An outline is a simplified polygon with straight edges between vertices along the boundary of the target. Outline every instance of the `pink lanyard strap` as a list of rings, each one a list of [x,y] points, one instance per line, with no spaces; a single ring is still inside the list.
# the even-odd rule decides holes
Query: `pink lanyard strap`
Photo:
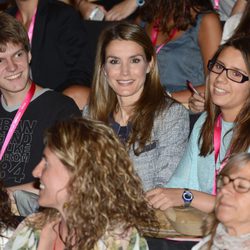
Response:
[[[31,22],[29,26],[28,31],[27,31],[30,43],[31,44],[32,42],[34,27],[36,17],[37,9],[36,9],[33,16],[32,17]],[[21,16],[20,12],[18,11],[17,10],[16,17],[17,18],[19,16]]]
[[[220,169],[216,169],[216,164],[219,156],[221,144],[222,123],[222,122],[222,116],[220,113],[216,120],[214,130],[213,140],[214,146],[214,159],[215,163],[214,180],[212,195],[216,195],[217,189],[217,176],[226,164],[226,160],[230,153],[230,151],[228,150],[219,168]]]
[[[24,100],[18,110],[12,122],[7,134],[0,152],[0,160],[2,160],[2,158],[9,143],[20,121],[20,120],[28,106],[34,94],[35,90],[35,85],[36,84],[32,83],[30,88],[27,94],[26,95]]]
[[[219,0],[214,0],[214,9],[217,10],[219,9]]]
[[[156,20],[154,24],[153,25],[152,31],[151,34],[151,40],[154,46],[156,46],[157,39],[159,34],[159,20]],[[177,28],[173,28],[170,33],[168,38],[165,41],[165,42],[158,46],[158,48],[156,49],[156,53],[157,55],[162,48],[163,47],[170,41],[171,41],[177,32],[178,30]]]

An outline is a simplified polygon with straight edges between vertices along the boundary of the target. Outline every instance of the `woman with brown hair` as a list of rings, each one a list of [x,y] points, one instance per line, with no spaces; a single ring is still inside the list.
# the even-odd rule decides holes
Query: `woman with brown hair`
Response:
[[[202,114],[194,126],[186,151],[175,173],[165,188],[151,190],[147,195],[150,202],[156,208],[166,209],[169,207],[182,205],[195,207],[206,212],[211,212],[215,206],[216,183],[216,177],[223,167],[228,157],[233,153],[250,152],[250,138],[249,134],[250,120],[249,110],[250,108],[250,83],[249,79],[250,71],[250,37],[245,36],[231,40],[220,47],[214,56],[209,62],[208,67],[209,72],[206,94],[206,108],[207,112]]]
[[[85,108],[83,115],[99,120],[112,127],[126,146],[133,163],[146,191],[155,187],[165,185],[170,178],[181,158],[185,148],[189,131],[189,120],[188,113],[183,106],[175,102],[166,93],[160,83],[155,51],[153,46],[149,38],[142,28],[134,24],[124,23],[119,23],[104,31],[99,39],[94,77],[89,106]]]
[[[126,151],[112,129],[99,122],[79,118],[58,123],[49,129],[45,137],[45,148],[43,158],[33,171],[33,175],[40,179],[39,205],[46,208],[40,213],[29,216],[20,225],[8,244],[6,249],[58,249],[68,249],[101,250],[112,249],[116,250],[135,249],[147,250],[148,246],[145,240],[141,235],[143,227],[157,226],[153,209],[148,206],[140,181],[134,170],[133,166]]]

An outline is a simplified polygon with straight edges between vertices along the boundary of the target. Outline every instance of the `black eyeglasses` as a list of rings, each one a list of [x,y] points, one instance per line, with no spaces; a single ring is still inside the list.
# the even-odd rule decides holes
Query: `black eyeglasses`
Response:
[[[233,186],[235,191],[241,193],[245,193],[249,191],[250,189],[250,180],[240,177],[233,179],[226,175],[219,175],[217,181],[217,188],[218,190],[222,188],[224,186],[232,182],[233,182]]]
[[[226,76],[231,80],[238,83],[243,83],[249,80],[249,77],[240,72],[236,70],[227,68],[218,62],[217,61],[209,60],[207,67],[209,71],[214,72],[212,73],[220,74],[224,71],[226,71]]]

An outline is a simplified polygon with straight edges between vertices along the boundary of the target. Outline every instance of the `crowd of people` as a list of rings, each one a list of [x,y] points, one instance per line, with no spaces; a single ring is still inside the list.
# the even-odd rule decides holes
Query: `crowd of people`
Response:
[[[4,1],[4,11],[0,11],[0,139],[0,249],[54,250],[73,249],[116,250],[124,249],[159,250],[163,249],[184,250],[192,249],[199,250],[248,249],[250,245],[250,201],[250,139],[248,130],[250,126],[250,34],[249,30],[250,2],[246,0],[232,1],[230,9],[231,17],[221,15],[231,1],[191,0],[136,0],[100,1],[78,0],[70,1],[48,0]],[[170,236],[158,239],[147,233],[152,229],[157,233],[161,226],[158,215],[159,210],[165,213],[176,206],[214,216],[212,231],[203,239],[188,239],[186,235],[181,235],[182,240]],[[90,22],[105,26],[95,42],[88,35]],[[211,228],[211,222],[204,220],[203,228]],[[96,51],[90,51],[94,43]]]

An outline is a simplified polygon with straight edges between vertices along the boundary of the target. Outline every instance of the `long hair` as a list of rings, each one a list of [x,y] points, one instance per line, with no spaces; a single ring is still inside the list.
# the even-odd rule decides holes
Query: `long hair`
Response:
[[[240,35],[242,36],[247,35],[249,36],[250,34],[250,24],[249,26],[250,20],[250,1],[247,1],[247,4],[242,16],[240,22],[235,31],[232,37],[233,38],[234,38]]]
[[[157,0],[153,1],[146,1],[146,2],[141,11],[142,19],[150,23],[159,20],[159,29],[164,33],[169,33],[173,28],[177,28],[179,30],[186,30],[190,24],[193,26],[196,24],[196,14],[195,17],[192,13],[193,10],[197,14],[206,12],[210,11],[210,12],[214,11],[210,0],[174,0],[176,1],[170,0]]]
[[[96,59],[94,77],[89,106],[90,117],[102,121],[108,125],[110,115],[115,111],[118,105],[116,94],[107,82],[103,70],[106,58],[106,49],[110,42],[114,40],[118,40],[133,41],[142,47],[145,53],[147,62],[151,62],[151,69],[149,73],[147,73],[143,91],[138,101],[134,105],[132,114],[129,118],[129,122],[133,128],[128,143],[128,148],[138,142],[138,147],[134,149],[135,154],[138,155],[142,152],[146,142],[150,140],[154,119],[163,110],[172,103],[171,99],[167,97],[166,93],[160,83],[155,51],[150,39],[142,28],[137,25],[128,23],[118,23],[104,31],[101,35],[98,42]]]
[[[154,225],[154,211],[147,205],[140,180],[136,173],[125,149],[115,134],[112,129],[100,122],[80,118],[76,118],[71,120],[58,123],[48,130],[45,140],[47,147],[55,154],[68,170],[71,174],[71,178],[68,184],[67,188],[69,195],[69,199],[65,205],[66,222],[70,233],[65,244],[72,245],[73,241],[80,242],[79,249],[93,249],[98,240],[107,233],[112,234],[117,228],[125,231],[132,227],[136,227],[140,233],[144,226]],[[51,216],[51,209],[48,215]]]
[[[15,229],[18,224],[18,222],[11,210],[11,202],[9,198],[8,194],[2,182],[0,180],[0,213],[1,217],[0,224],[0,237],[3,231],[9,228]]]
[[[230,151],[233,153],[238,153],[247,151],[250,145],[250,138],[249,134],[250,122],[250,86],[249,89],[249,94],[247,99],[245,103],[241,109],[234,122],[235,124],[233,128],[233,134],[230,145]],[[220,108],[213,103],[211,97],[210,89],[209,76],[208,77],[208,82],[206,86],[206,96],[205,109],[207,112],[207,116],[205,121],[202,127],[201,132],[199,138],[199,144],[201,145],[200,156],[206,156],[213,152],[214,148],[213,141],[213,134],[212,132],[217,118],[220,113]],[[226,43],[220,46],[211,61],[215,61],[223,50],[228,47],[232,47],[240,51],[246,65],[249,74],[250,71],[250,37],[243,36],[237,38],[231,39]],[[242,84],[247,84],[246,82]]]

